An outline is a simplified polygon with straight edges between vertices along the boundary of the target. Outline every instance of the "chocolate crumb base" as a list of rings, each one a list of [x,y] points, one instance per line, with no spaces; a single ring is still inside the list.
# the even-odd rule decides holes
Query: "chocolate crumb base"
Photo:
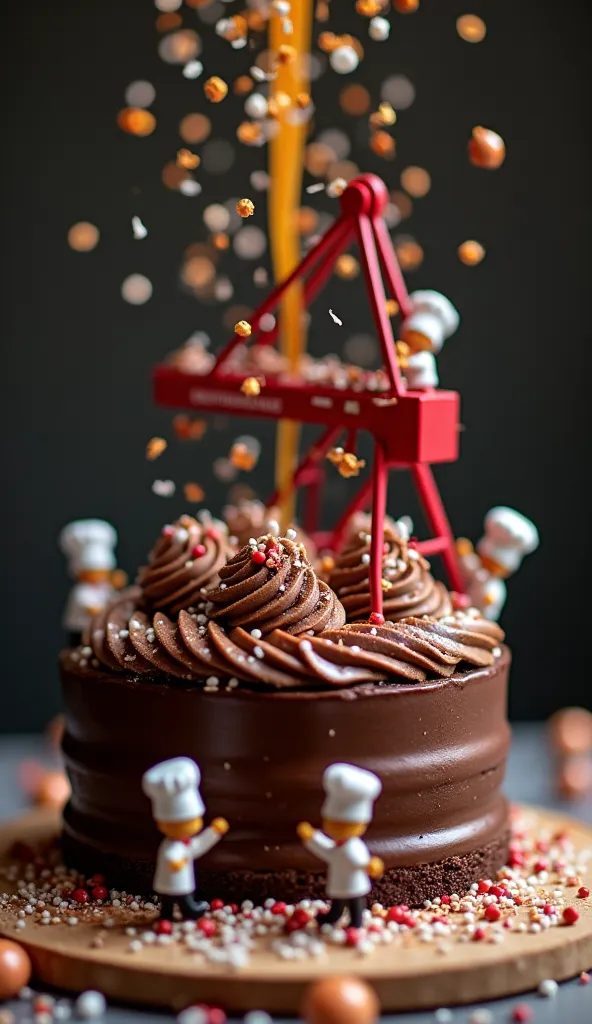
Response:
[[[372,890],[367,903],[379,902],[386,906],[401,905],[420,907],[425,900],[452,893],[464,894],[472,884],[480,879],[495,878],[496,873],[507,861],[510,835],[509,830],[489,844],[468,853],[434,862],[388,869]],[[239,871],[212,872],[197,864],[198,897],[209,901],[218,897],[228,903],[240,903],[247,899],[260,906],[267,899],[280,899],[293,903],[306,899],[324,898],[325,874],[290,871],[266,872]],[[63,832],[62,849],[65,863],[88,877],[97,872],[104,875],[110,888],[116,888],[137,895],[151,895],[154,865],[148,862],[127,860],[112,854],[101,854]]]

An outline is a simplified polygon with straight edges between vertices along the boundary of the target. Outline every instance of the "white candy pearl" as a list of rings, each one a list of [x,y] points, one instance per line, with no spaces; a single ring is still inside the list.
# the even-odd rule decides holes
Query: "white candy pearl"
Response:
[[[107,1005],[106,1000],[103,994],[97,991],[91,990],[87,990],[78,997],[75,1003],[75,1010],[76,1016],[85,1020],[95,1020],[102,1017],[105,1013]]]
[[[330,57],[330,63],[333,70],[340,74],[348,74],[354,71],[358,67],[359,59],[353,47],[347,45],[340,46],[331,52]]]
[[[384,41],[389,38],[390,30],[390,24],[388,20],[382,17],[373,17],[369,24],[369,35],[372,40],[377,41]]]
[[[247,116],[256,120],[264,118],[267,114],[268,108],[268,104],[266,98],[260,93],[254,92],[245,100],[244,109]]]

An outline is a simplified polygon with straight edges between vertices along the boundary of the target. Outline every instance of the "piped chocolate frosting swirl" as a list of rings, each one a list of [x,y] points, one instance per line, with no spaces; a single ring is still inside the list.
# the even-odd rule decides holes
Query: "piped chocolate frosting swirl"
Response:
[[[172,524],[164,527],[158,540],[149,557],[148,565],[142,568],[138,575],[137,582],[142,592],[143,604],[146,609],[163,610],[173,615],[199,602],[203,586],[210,585],[233,552],[224,525],[212,522],[201,523],[186,514]]]
[[[383,613],[386,620],[397,621],[410,616],[440,618],[452,613],[452,604],[446,587],[431,576],[429,564],[417,550],[394,528],[387,524],[384,531],[384,541],[382,571],[383,601]],[[369,574],[370,560],[370,535],[362,530],[353,535],[335,561],[335,566],[329,578],[329,584],[339,597],[346,611],[348,623],[367,620],[372,610],[371,603]]]

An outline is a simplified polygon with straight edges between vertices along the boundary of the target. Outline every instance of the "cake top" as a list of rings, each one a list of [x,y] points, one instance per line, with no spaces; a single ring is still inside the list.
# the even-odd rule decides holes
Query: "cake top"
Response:
[[[408,542],[404,525],[389,523],[385,535],[385,568],[401,586],[399,603],[393,603],[393,617],[382,626],[363,620],[357,595],[367,600],[367,533],[352,538],[336,566],[337,583],[346,598],[356,594],[355,621],[346,621],[346,610],[335,590],[317,575],[293,528],[281,537],[276,527],[234,551],[221,523],[184,516],[164,528],[146,566],[138,575],[138,583],[93,618],[82,648],[72,653],[74,660],[93,667],[205,683],[206,692],[243,685],[280,689],[342,687],[358,684],[394,682],[418,683],[430,678],[447,678],[463,667],[487,668],[500,653],[504,634],[495,623],[485,621],[476,610],[452,613],[448,592],[430,576],[428,565]]]
[[[452,612],[451,598],[445,586],[432,577],[429,564],[416,548],[403,522],[396,523],[390,520],[385,522],[382,567],[383,613],[386,620],[395,622],[410,616],[440,618]],[[337,557],[328,582],[339,597],[345,609],[349,623],[368,619],[372,610],[369,572],[371,535],[363,528],[352,533],[343,550]]]

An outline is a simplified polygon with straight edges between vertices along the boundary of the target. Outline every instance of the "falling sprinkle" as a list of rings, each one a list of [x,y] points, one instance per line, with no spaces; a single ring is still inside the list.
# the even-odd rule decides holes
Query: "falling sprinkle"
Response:
[[[174,481],[170,480],[157,480],[159,479],[153,481],[152,488],[153,493],[161,497],[171,497],[174,495],[176,488]]]
[[[202,501],[205,497],[205,493],[201,486],[194,482],[189,482],[184,485],[184,496],[186,501],[194,503]]]
[[[340,326],[344,325],[343,324],[342,320],[334,313],[332,309],[329,309],[329,314],[334,322]]]
[[[182,71],[183,76],[187,79],[192,80],[197,79],[203,72],[203,64],[197,60],[193,60],[185,65]]]
[[[481,18],[476,15],[467,14],[459,17],[456,23],[457,32],[462,40],[472,43],[479,43],[485,38],[487,30],[485,22]]]
[[[153,461],[159,457],[167,448],[167,441],[161,437],[152,437],[146,446],[146,457],[149,461]]]
[[[306,192],[309,194],[313,194],[325,190],[325,184],[321,182],[322,183],[316,183],[306,187]]]
[[[138,216],[132,216],[132,230],[134,239],[138,240],[142,240],[146,237],[148,233],[147,229],[141,220]]]

